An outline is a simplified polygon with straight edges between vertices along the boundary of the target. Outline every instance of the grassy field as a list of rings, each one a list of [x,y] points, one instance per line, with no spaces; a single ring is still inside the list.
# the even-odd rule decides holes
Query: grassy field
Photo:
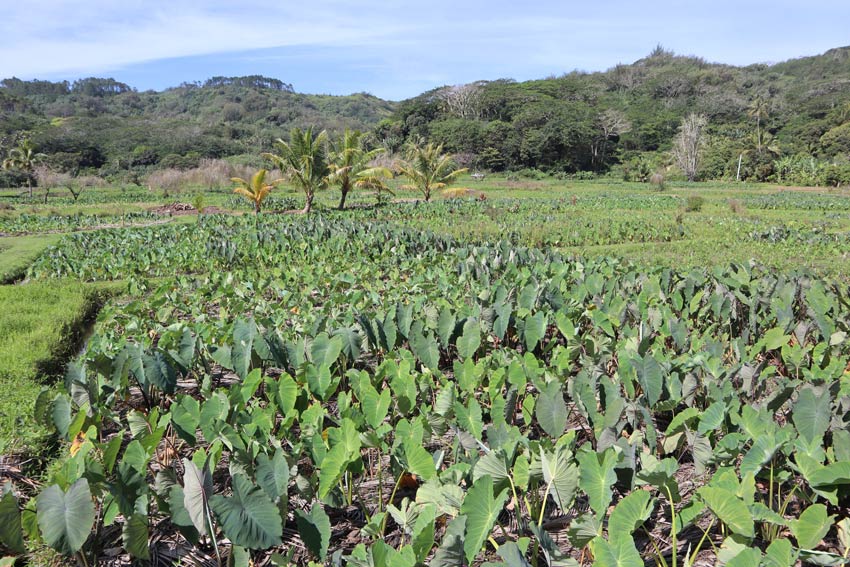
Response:
[[[7,283],[23,276],[27,268],[38,255],[47,247],[58,242],[60,235],[51,234],[49,235],[34,235],[0,238],[0,284]]]
[[[41,440],[45,430],[33,421],[32,410],[35,399],[42,387],[52,387],[56,380],[65,371],[60,364],[75,354],[80,345],[81,334],[108,296],[120,288],[120,284],[84,284],[74,281],[53,281],[0,286],[0,393],[0,453],[20,450]]]

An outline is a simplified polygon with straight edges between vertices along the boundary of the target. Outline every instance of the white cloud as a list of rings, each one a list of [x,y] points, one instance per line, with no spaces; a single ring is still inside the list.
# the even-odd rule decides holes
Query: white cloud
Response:
[[[213,64],[198,69],[198,73],[215,70],[215,54],[221,54],[221,66],[239,72],[235,59],[251,64],[266,62],[269,74],[289,78],[300,70],[300,81],[321,79],[319,88],[337,92],[380,88],[385,93],[397,97],[428,86],[497,77],[533,78],[577,69],[599,71],[620,62],[628,63],[647,54],[658,41],[678,52],[698,54],[709,60],[739,64],[811,54],[848,42],[845,26],[850,9],[842,0],[812,0],[804,6],[791,0],[718,0],[699,2],[676,0],[598,0],[592,3],[560,0],[428,0],[313,0],[308,3],[300,0],[8,0],[0,24],[0,77],[49,78],[104,74],[135,69],[138,63],[213,54]],[[333,75],[356,68],[368,70],[365,77],[342,84]],[[165,66],[148,65],[147,72],[155,74]],[[167,84],[198,76],[190,66],[188,75]]]
[[[151,60],[285,46],[308,45],[334,45],[375,40],[384,35],[380,27],[367,26],[357,14],[346,15],[340,2],[323,2],[304,10],[295,10],[279,2],[258,1],[234,3],[153,0],[149,2],[96,0],[71,2],[36,0],[10,6],[0,28],[0,76],[36,76],[105,71]]]

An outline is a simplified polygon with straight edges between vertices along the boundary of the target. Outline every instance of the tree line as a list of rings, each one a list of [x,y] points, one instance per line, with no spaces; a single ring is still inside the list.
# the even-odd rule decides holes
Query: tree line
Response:
[[[734,66],[711,64],[697,57],[681,57],[659,47],[646,58],[599,73],[572,72],[562,76],[520,83],[507,79],[442,87],[396,104],[364,93],[341,97],[299,94],[288,83],[262,76],[212,78],[201,84],[187,84],[161,92],[138,92],[112,79],[87,78],[73,83],[8,79],[0,82],[0,153],[4,158],[26,138],[58,170],[75,174],[96,174],[114,181],[134,181],[159,168],[195,168],[203,158],[226,158],[259,165],[259,155],[273,150],[282,130],[311,127],[338,135],[347,129],[364,131],[365,146],[392,154],[423,138],[442,146],[465,168],[498,171],[525,171],[572,175],[614,175],[641,182],[659,174],[699,179],[732,179],[830,185],[850,183],[850,94],[844,86],[850,79],[850,47],[774,65]],[[698,165],[690,173],[683,168],[680,133],[691,114],[701,119]],[[11,170],[0,174],[0,185],[26,185],[27,177]]]

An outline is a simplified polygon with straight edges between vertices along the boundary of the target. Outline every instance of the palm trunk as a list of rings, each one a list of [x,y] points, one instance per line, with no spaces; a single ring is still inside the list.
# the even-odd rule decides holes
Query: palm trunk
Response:
[[[255,211],[255,215],[259,215],[261,207],[260,203],[259,202],[255,202],[254,205]],[[200,212],[199,210],[199,214],[200,216]]]
[[[31,179],[29,175],[29,173],[27,173],[27,184],[29,196],[29,199],[32,200],[33,196],[33,189]]]
[[[341,198],[338,207],[339,210],[343,210],[345,207],[345,203],[349,189],[344,183],[341,187]]]
[[[308,192],[306,195],[306,201],[304,209],[302,210],[302,214],[307,214],[311,212],[312,208],[313,196],[314,196],[312,192]]]

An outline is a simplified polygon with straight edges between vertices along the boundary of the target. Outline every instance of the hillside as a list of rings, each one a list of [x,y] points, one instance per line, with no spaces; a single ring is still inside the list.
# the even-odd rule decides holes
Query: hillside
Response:
[[[158,92],[140,92],[111,79],[86,79],[70,83],[8,79],[0,83],[0,149],[3,153],[25,132],[57,168],[73,171],[93,170],[101,175],[117,178],[165,167],[191,168],[201,157],[226,157],[247,162],[294,126],[312,126],[338,131],[346,127],[373,131],[374,142],[398,151],[406,141],[426,138],[444,143],[465,166],[492,170],[533,168],[557,172],[606,172],[618,167],[626,178],[645,179],[651,171],[670,167],[669,148],[684,115],[694,112],[707,116],[709,136],[699,178],[735,178],[739,157],[744,179],[763,180],[806,175],[799,183],[841,183],[850,178],[850,47],[834,49],[821,55],[782,62],[741,67],[709,63],[697,57],[678,56],[659,47],[644,59],[597,73],[572,72],[562,76],[524,82],[505,79],[435,89],[396,104],[370,95],[328,96],[296,93],[286,82],[262,77],[219,77]]]
[[[462,88],[433,90],[401,103],[392,120],[381,123],[377,135],[394,146],[407,139],[423,137],[444,142],[449,150],[463,154],[472,166],[493,169],[537,168],[564,171],[604,171],[623,161],[628,168],[663,166],[682,117],[692,111],[706,115],[711,140],[704,159],[703,178],[733,177],[739,155],[745,154],[742,176],[763,179],[775,174],[773,162],[783,156],[803,155],[831,161],[846,161],[850,148],[850,48],[844,47],[823,54],[770,65],[759,64],[742,67],[708,63],[699,58],[677,56],[659,47],[649,56],[630,65],[620,65],[600,73],[573,72],[560,77],[519,83],[509,80],[475,83]]]
[[[156,167],[191,167],[202,157],[221,157],[245,154],[253,155],[270,148],[274,139],[285,135],[292,126],[312,126],[338,131],[348,127],[366,131],[391,114],[394,105],[367,94],[343,96],[315,95],[295,93],[291,86],[274,79],[260,77],[215,78],[200,84],[186,84],[160,92],[138,92],[111,79],[84,79],[73,84],[7,79],[0,83],[0,134],[9,145],[18,130],[28,130],[39,151],[50,155],[55,165],[68,170],[94,168],[104,175],[114,175],[134,169]]]

